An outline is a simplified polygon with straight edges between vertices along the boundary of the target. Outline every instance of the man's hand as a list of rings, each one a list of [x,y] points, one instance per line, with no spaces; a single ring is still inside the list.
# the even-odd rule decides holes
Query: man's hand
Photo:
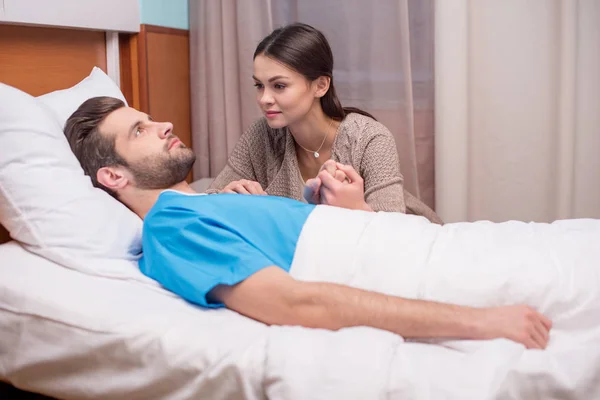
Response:
[[[303,195],[304,199],[310,204],[320,204],[321,202],[320,192],[321,182],[320,178],[316,177],[317,178],[312,178],[306,181],[304,188]]]
[[[336,163],[336,168],[347,176],[349,183],[342,183],[335,179],[325,171],[321,171],[318,176],[321,182],[320,189],[320,196],[321,204],[330,205],[345,208],[359,210],[373,211],[364,200],[364,182],[361,176],[356,172],[352,166]]]
[[[266,195],[266,193],[258,182],[242,179],[243,180],[234,181],[225,186],[219,193],[228,193],[247,194],[262,195]]]
[[[480,320],[480,331],[483,339],[506,338],[522,344],[529,349],[544,349],[547,345],[549,338],[549,332],[552,326],[552,322],[547,318],[530,307],[523,305],[518,305],[514,306],[508,306],[485,309]]]
[[[318,176],[310,179],[306,182],[304,189],[303,196],[308,203],[313,204],[321,204],[321,196],[320,192],[321,186],[321,180]],[[331,176],[341,183],[346,183],[350,181],[344,172],[338,169],[335,161],[330,159],[325,162],[320,168],[319,173],[324,171],[328,172]]]

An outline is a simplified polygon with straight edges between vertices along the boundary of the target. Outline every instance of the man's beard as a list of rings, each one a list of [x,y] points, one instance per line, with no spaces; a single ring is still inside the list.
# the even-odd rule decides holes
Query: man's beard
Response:
[[[188,148],[175,149],[176,154],[162,153],[158,155],[149,156],[135,163],[128,163],[127,167],[134,177],[136,187],[144,190],[167,189],[185,180],[191,169],[195,161],[196,157],[193,151]]]

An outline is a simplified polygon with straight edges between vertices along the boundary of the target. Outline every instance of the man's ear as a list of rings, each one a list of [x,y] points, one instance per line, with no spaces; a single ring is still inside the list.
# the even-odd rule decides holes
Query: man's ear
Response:
[[[326,94],[329,89],[331,80],[330,77],[324,76],[320,76],[320,77],[316,79],[313,83],[315,86],[315,97],[321,98],[322,97]]]
[[[120,167],[104,167],[100,168],[97,172],[97,181],[101,184],[107,188],[111,190],[116,191],[123,188],[127,185],[129,181],[125,168],[118,166]]]

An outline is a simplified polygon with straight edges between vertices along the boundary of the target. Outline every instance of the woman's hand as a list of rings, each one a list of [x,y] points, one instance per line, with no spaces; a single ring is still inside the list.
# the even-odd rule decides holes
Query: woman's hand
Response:
[[[338,181],[342,183],[348,183],[349,180],[345,172],[337,168],[337,164],[334,160],[330,159],[325,162],[320,169],[319,173],[325,170],[333,177]]]
[[[243,179],[241,180],[231,182],[222,189],[219,193],[231,193],[244,194],[263,195],[267,194],[262,188],[258,182]]]
[[[357,210],[373,211],[364,200],[364,182],[361,176],[356,172],[352,166],[336,163],[336,169],[342,172],[345,176],[347,180],[342,182],[336,179],[327,171],[321,171],[317,177],[320,179],[320,200],[322,204]]]

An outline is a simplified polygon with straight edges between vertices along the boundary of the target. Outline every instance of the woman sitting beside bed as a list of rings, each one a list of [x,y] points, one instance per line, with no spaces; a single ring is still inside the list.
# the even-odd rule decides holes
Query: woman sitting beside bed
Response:
[[[347,180],[344,172],[336,168],[335,162],[351,165],[364,179],[364,202],[372,211],[392,211],[422,215],[437,223],[442,222],[435,212],[404,189],[394,138],[388,129],[367,112],[353,108],[342,108],[332,81],[333,57],[330,46],[322,33],[309,25],[297,23],[275,30],[257,46],[254,55],[254,79],[257,90],[257,102],[265,117],[254,122],[241,137],[229,159],[227,165],[211,185],[207,193],[267,194],[326,204],[335,204],[345,197],[335,188],[315,178],[322,169],[326,168],[341,182]],[[362,208],[358,204],[350,208]]]

